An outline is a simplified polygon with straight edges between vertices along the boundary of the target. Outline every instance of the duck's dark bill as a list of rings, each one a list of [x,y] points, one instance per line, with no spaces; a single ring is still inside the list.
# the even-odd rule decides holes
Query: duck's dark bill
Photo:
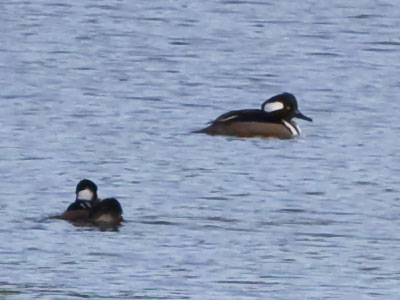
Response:
[[[301,112],[297,111],[295,115],[296,118],[297,116],[297,118],[312,122],[312,119],[302,114]]]

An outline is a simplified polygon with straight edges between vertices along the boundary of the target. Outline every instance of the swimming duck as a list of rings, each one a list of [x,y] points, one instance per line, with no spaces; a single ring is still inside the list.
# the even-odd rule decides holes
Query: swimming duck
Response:
[[[216,119],[207,127],[200,130],[194,131],[194,133],[203,133],[211,135],[224,135],[240,137],[273,137],[283,139],[288,139],[300,135],[301,131],[296,123],[291,119],[297,118],[312,122],[312,119],[304,115],[299,111],[296,98],[293,94],[287,93],[284,93],[274,96],[267,100],[262,104],[261,109],[248,109],[231,111],[221,115]]]
[[[102,200],[99,199],[97,195],[97,187],[95,183],[87,179],[83,179],[78,184],[76,188],[76,200],[68,206],[67,210],[62,214],[55,217],[55,218],[77,223],[85,223],[97,225],[107,225],[114,226],[118,225],[123,221],[122,214],[122,209],[120,203],[114,198],[109,198]]]
[[[105,226],[109,225],[116,226],[120,224],[123,220],[122,215],[122,209],[120,203],[114,198],[108,198],[104,199],[90,211],[89,216],[89,220],[95,224],[101,226],[105,225]]]

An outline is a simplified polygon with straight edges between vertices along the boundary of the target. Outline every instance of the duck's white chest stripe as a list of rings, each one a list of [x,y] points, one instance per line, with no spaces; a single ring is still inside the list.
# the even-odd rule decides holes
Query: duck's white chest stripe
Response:
[[[289,122],[285,120],[282,120],[285,126],[285,127],[289,129],[293,136],[297,136],[301,134],[301,130],[300,129],[295,123]]]

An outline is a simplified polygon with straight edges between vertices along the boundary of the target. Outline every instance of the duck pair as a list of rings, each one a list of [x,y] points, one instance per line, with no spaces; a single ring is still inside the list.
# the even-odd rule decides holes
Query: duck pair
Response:
[[[283,93],[272,97],[264,102],[260,109],[248,109],[231,111],[223,114],[213,121],[208,127],[194,132],[212,135],[224,135],[242,137],[272,137],[286,139],[300,135],[301,131],[299,127],[292,119],[297,118],[312,122],[312,119],[304,115],[299,111],[296,98],[291,93]],[[123,221],[121,204],[114,198],[108,198],[101,201],[97,195],[97,186],[90,180],[84,179],[79,182],[76,188],[76,200],[67,209],[64,213],[56,217],[56,218],[77,223],[89,223],[94,225],[107,226],[117,226]]]
[[[61,215],[55,217],[55,218],[64,220],[79,224],[89,224],[99,226],[118,226],[123,221],[122,214],[122,209],[120,203],[114,198],[107,198],[103,200],[100,200],[97,195],[97,187],[95,183],[87,179],[83,179],[78,184],[76,188],[76,200],[68,206],[67,210]]]
[[[299,110],[295,96],[289,93],[282,93],[267,100],[262,104],[261,109],[248,109],[231,111],[221,115],[216,119],[207,127],[201,130],[193,131],[195,133],[203,133],[211,135],[223,135],[241,137],[273,137],[283,139],[288,139],[300,135],[301,131],[298,125],[291,119],[297,118],[312,122],[312,119],[302,114]]]

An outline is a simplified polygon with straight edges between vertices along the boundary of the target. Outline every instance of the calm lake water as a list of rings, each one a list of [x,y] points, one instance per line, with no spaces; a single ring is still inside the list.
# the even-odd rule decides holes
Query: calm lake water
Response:
[[[0,170],[0,299],[400,299],[400,198],[399,194],[400,154],[399,95],[400,89],[400,9],[397,1],[191,1],[0,1]],[[298,121],[304,135],[292,140],[260,139],[241,139],[189,134],[226,111],[245,108],[258,108],[265,99],[285,91],[296,94],[301,112],[315,119],[313,123]],[[90,178],[98,184],[100,197],[117,197],[123,205],[125,221],[117,232],[81,227],[47,217],[61,212],[73,201],[76,183],[83,178]]]

